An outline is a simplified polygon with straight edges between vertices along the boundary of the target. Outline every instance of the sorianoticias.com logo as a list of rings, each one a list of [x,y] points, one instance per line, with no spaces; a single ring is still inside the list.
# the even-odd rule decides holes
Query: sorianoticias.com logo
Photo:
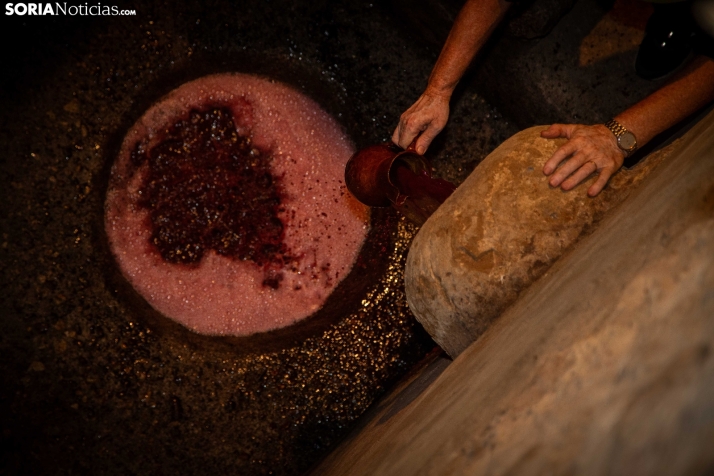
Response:
[[[103,5],[100,3],[90,5],[86,3],[79,5],[69,5],[65,2],[57,2],[53,3],[6,3],[5,8],[5,16],[15,15],[22,16],[27,15],[50,16],[54,15],[85,16],[107,16],[130,15],[136,15],[136,10],[123,10],[116,6]]]

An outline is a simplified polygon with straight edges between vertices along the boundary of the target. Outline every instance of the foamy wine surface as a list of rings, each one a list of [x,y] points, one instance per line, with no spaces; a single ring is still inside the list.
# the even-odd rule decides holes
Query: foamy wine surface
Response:
[[[348,193],[343,182],[344,166],[355,150],[336,122],[313,101],[284,85],[250,75],[224,74],[202,78],[182,85],[151,107],[128,132],[112,171],[106,204],[105,224],[110,246],[124,276],[156,310],[196,332],[214,335],[246,335],[280,328],[305,318],[317,311],[340,281],[349,273],[368,231],[368,210]]]

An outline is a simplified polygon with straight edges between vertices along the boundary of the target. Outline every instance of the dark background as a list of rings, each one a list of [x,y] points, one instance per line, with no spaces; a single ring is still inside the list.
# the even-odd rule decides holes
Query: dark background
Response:
[[[295,1],[281,0],[168,2],[139,0],[114,4],[138,12],[134,17],[8,17],[0,13],[2,40],[0,86],[0,268],[0,474],[301,474],[325,454],[394,382],[413,368],[435,346],[407,310],[399,273],[413,229],[387,210],[375,214],[376,243],[390,250],[360,290],[371,304],[362,310],[358,298],[332,308],[317,324],[274,336],[239,341],[199,338],[163,322],[122,281],[107,249],[102,227],[104,193],[110,165],[123,134],[151,103],[186,80],[225,70],[257,73],[284,81],[314,98],[341,123],[358,148],[388,140],[400,114],[419,96],[460,2],[453,1]],[[543,22],[542,15],[518,23],[519,10],[500,28],[454,96],[450,124],[428,152],[438,174],[459,184],[492,149],[520,128],[556,121],[602,122],[658,86],[634,77],[632,50],[584,68],[578,64],[578,47],[612,5],[589,0],[555,2],[556,22]]]
[[[375,213],[376,236],[366,258],[380,260],[358,289],[363,294],[332,306],[311,324],[273,335],[233,341],[198,337],[165,322],[136,296],[117,273],[102,231],[103,202],[109,168],[124,133],[151,103],[186,80],[221,71],[254,72],[284,81],[311,96],[336,117],[359,147],[388,140],[400,113],[420,94],[438,49],[412,35],[392,4],[355,1],[117,2],[120,9],[136,9],[136,17],[6,17],[2,11],[2,54],[0,136],[1,229],[0,352],[0,474],[301,474],[326,452],[376,399],[435,346],[407,310],[399,273],[407,242],[414,231],[389,212]],[[442,172],[456,181],[515,129],[475,92],[468,92],[462,101],[470,116],[454,123],[460,140],[442,141],[435,158]],[[371,305],[361,309],[360,298],[367,298]]]

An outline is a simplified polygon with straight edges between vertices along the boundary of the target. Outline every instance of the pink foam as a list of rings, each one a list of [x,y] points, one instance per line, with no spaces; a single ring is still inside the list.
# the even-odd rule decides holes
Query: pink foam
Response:
[[[139,293],[159,312],[198,333],[213,335],[245,335],[285,327],[311,315],[321,307],[331,292],[350,271],[368,232],[369,211],[348,193],[343,183],[344,167],[355,149],[335,121],[312,100],[281,83],[243,74],[222,74],[205,77],[185,84],[170,93],[149,109],[128,132],[113,168],[105,209],[105,225],[111,249],[123,274]],[[301,256],[296,270],[286,269],[278,290],[262,285],[265,270],[250,261],[237,261],[209,251],[196,267],[167,263],[149,241],[151,233],[147,210],[137,207],[138,193],[145,164],[135,171],[130,164],[130,154],[138,142],[148,138],[150,146],[156,143],[158,134],[164,127],[186,117],[189,110],[216,104],[229,107],[234,113],[237,127],[241,134],[251,133],[254,144],[273,150],[275,158],[272,165],[274,175],[283,177],[285,211],[280,216],[285,228],[285,242],[292,255]]]

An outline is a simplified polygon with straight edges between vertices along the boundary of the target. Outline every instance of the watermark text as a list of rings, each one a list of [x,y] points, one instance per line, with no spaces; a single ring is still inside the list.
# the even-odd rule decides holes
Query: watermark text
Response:
[[[9,16],[13,15],[22,16],[26,15],[49,16],[135,16],[137,11],[121,9],[117,6],[103,5],[101,3],[93,4],[85,3],[81,5],[69,5],[65,2],[57,2],[53,3],[6,3],[5,8],[5,15]]]

